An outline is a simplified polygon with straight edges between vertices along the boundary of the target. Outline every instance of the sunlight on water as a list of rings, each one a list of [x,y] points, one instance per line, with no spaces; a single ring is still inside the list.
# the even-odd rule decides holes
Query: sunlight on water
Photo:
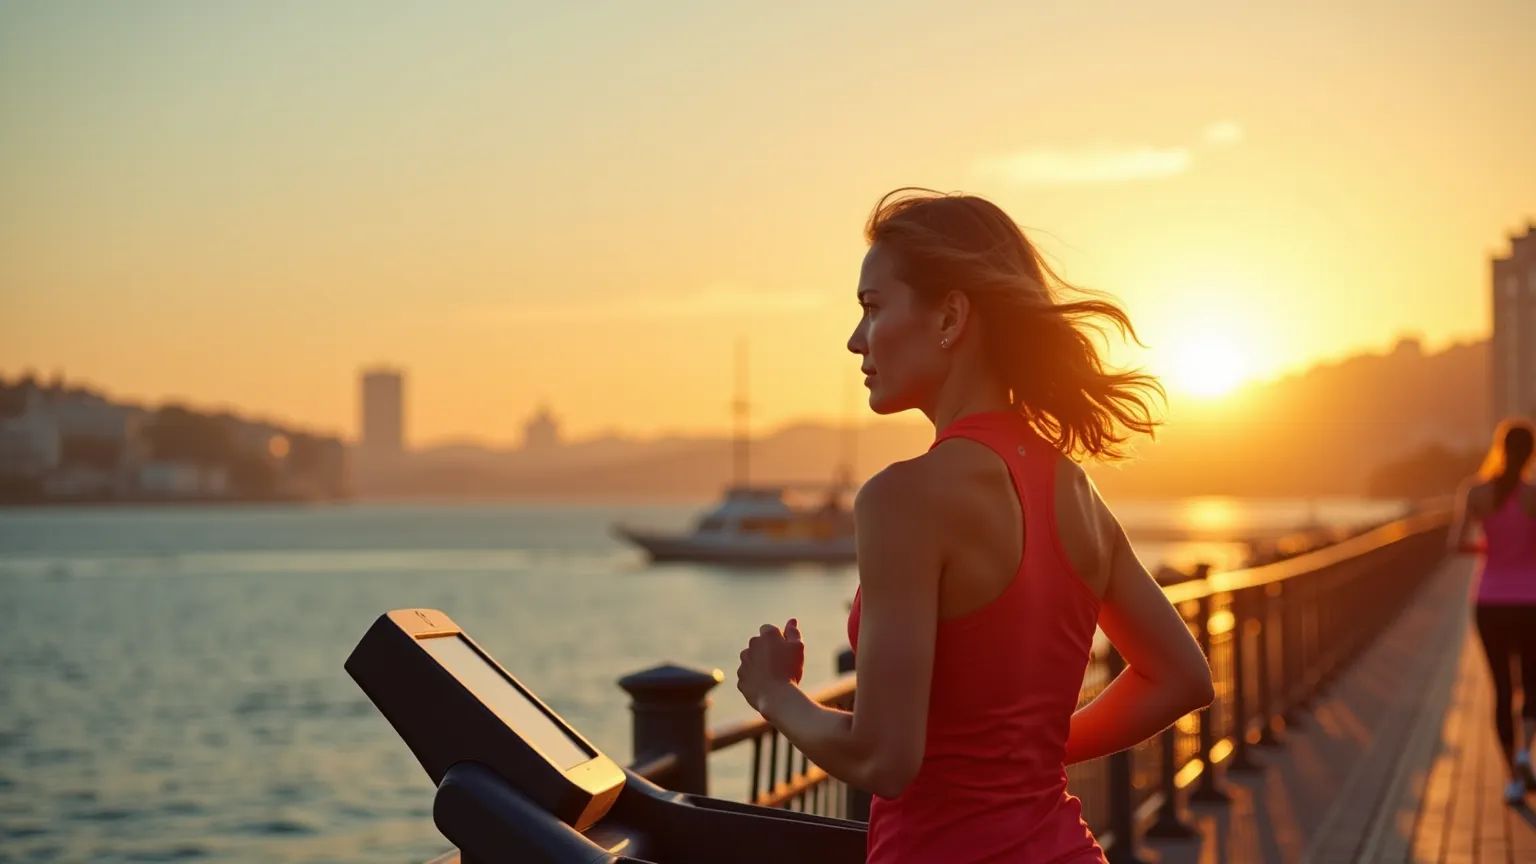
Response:
[[[1184,503],[1180,510],[1181,521],[1184,527],[1204,533],[1231,531],[1237,528],[1241,511],[1237,502],[1230,498],[1208,497],[1192,499]]]

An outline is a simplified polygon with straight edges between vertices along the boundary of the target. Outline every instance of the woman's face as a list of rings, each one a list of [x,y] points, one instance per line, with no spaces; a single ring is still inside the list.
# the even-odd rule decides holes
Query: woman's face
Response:
[[[863,314],[846,345],[850,351],[861,356],[865,386],[870,390],[869,405],[875,413],[885,415],[928,406],[934,401],[945,371],[943,354],[940,312],[924,304],[912,288],[897,278],[894,256],[877,244],[865,255],[857,288],[857,298]]]

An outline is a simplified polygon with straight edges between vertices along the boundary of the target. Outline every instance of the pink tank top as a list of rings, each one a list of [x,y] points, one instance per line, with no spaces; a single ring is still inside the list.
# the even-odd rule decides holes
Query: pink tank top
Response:
[[[1519,501],[1523,488],[1517,488],[1497,511],[1483,520],[1482,527],[1486,540],[1487,551],[1480,563],[1475,599],[1479,605],[1536,605],[1536,520],[1524,512]]]
[[[1100,864],[1104,855],[1081,817],[1080,801],[1068,793],[1064,759],[1071,714],[1076,710],[1101,603],[1068,562],[1058,535],[1054,511],[1054,490],[1058,453],[1016,412],[969,414],[944,429],[933,444],[955,437],[971,438],[995,451],[1008,465],[1024,515],[1025,555],[1009,587],[988,605],[958,618],[941,621],[938,627],[924,757],[917,778],[896,799],[872,799],[867,860],[878,864],[1004,862],[1039,864]],[[856,592],[848,622],[849,643],[857,649],[862,595]]]

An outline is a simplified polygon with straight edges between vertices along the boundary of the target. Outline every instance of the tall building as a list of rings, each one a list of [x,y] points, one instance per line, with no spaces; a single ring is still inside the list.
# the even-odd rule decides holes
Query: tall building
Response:
[[[404,423],[404,374],[399,370],[379,368],[365,371],[361,378],[361,449],[370,455],[391,456],[402,454],[405,446]]]
[[[541,406],[539,412],[525,424],[523,450],[531,452],[539,452],[553,450],[561,446],[561,435],[558,421],[547,406]]]
[[[1494,422],[1514,414],[1536,420],[1536,223],[1531,223],[1523,234],[1510,237],[1510,255],[1492,260],[1492,302],[1493,318],[1491,404]]]

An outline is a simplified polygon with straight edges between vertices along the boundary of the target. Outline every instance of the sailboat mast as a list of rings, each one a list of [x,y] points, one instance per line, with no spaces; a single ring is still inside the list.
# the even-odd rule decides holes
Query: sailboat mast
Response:
[[[747,344],[745,338],[738,340],[736,363],[736,396],[733,402],[733,411],[735,419],[734,460],[734,486],[745,486],[749,481],[749,432],[748,428],[749,406],[747,399]]]
[[[853,379],[845,376],[843,415],[843,451],[842,464],[838,473],[841,482],[851,487],[855,484],[857,453],[857,431],[853,415],[854,392]]]

